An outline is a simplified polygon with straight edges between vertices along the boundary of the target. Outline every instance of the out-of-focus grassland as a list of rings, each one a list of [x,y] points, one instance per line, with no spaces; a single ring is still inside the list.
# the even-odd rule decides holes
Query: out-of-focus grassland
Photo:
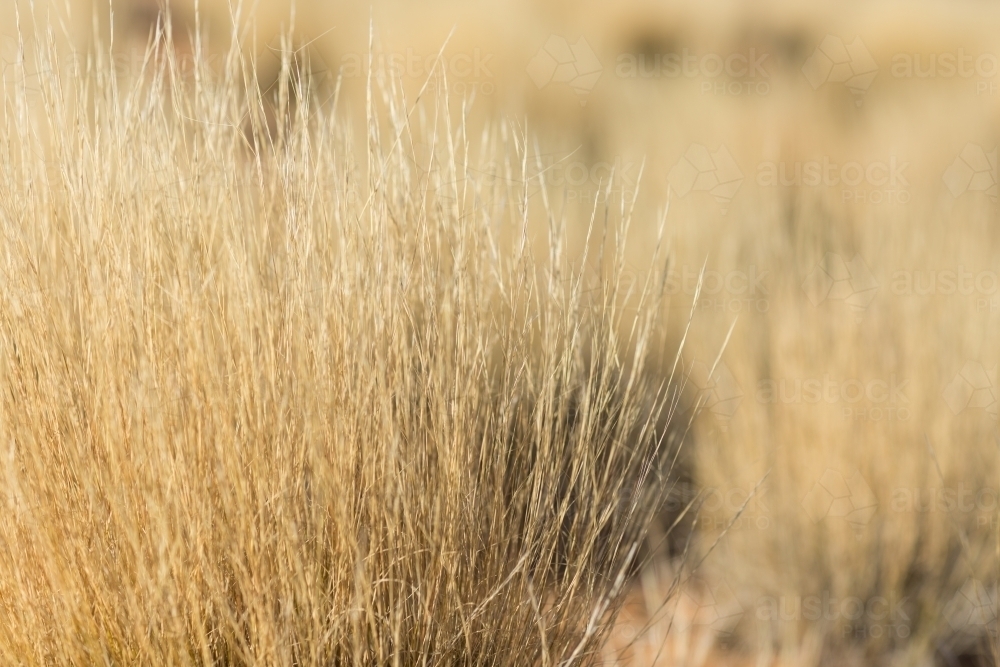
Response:
[[[1000,276],[996,147],[1000,139],[1000,9],[988,3],[582,2],[494,2],[356,5],[299,1],[295,9],[295,44],[331,94],[339,80],[339,105],[363,130],[370,70],[396,82],[409,98],[448,99],[453,114],[465,116],[472,147],[485,127],[523,130],[530,159],[521,164],[488,158],[479,163],[487,179],[528,183],[532,216],[544,228],[543,196],[570,221],[568,248],[579,257],[594,198],[614,206],[640,185],[626,258],[632,277],[644,277],[664,206],[671,256],[665,336],[675,344],[682,336],[693,304],[696,313],[683,347],[686,401],[703,405],[683,450],[684,479],[661,513],[666,524],[694,497],[700,510],[687,561],[696,562],[715,545],[683,593],[674,594],[647,631],[640,619],[665,600],[684,539],[661,549],[663,562],[634,579],[636,608],[613,634],[612,644],[655,637],[706,637],[730,654],[755,656],[759,664],[960,664],[989,659],[996,628],[998,451],[996,374]],[[290,24],[288,3],[260,1],[242,38],[266,91],[279,77],[282,30]],[[582,38],[599,65],[597,80],[559,81],[537,69],[551,38],[572,46]],[[115,7],[118,53],[142,47],[157,13],[154,4],[121,0]],[[830,44],[862,46],[847,54],[847,65],[876,76],[850,85],[809,68]],[[219,66],[232,31],[228,3],[202,1],[201,24]],[[765,55],[757,75],[710,75],[714,61]],[[170,5],[180,50],[195,22],[192,0]],[[0,9],[4,53],[12,53],[14,32],[10,5]],[[692,73],[675,73],[665,64],[670,56],[692,56]],[[90,43],[90,20],[68,25],[78,45]],[[698,649],[683,658],[666,650],[662,664],[694,664]],[[136,58],[121,55],[117,66],[134,74]],[[598,192],[613,173],[612,193]]]

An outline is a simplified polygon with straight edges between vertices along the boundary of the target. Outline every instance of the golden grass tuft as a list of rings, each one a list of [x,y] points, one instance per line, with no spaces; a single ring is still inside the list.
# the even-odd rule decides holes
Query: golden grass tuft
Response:
[[[295,60],[286,56],[278,89],[262,93],[236,47],[215,71],[196,58],[193,71],[181,71],[162,32],[150,43],[144,70],[125,81],[114,77],[100,48],[65,68],[50,41],[26,42],[4,79],[0,171],[0,460],[0,662],[7,664],[431,665],[583,664],[597,660],[652,513],[667,490],[672,458],[664,435],[674,396],[671,383],[646,362],[663,349],[656,327],[661,287],[654,281],[624,298],[622,245],[630,211],[602,209],[589,221],[594,252],[581,263],[567,260],[562,219],[548,209],[548,232],[537,238],[528,213],[528,186],[482,172],[481,166],[525,161],[525,139],[504,126],[474,139],[442,96],[405,101],[392,82],[369,82],[367,136],[356,139],[336,111],[336,97],[322,105]]]

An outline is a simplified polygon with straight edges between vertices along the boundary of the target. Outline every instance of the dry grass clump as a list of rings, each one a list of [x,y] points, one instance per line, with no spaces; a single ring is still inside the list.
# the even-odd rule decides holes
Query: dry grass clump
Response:
[[[523,139],[499,130],[474,142],[443,99],[403,100],[391,81],[369,84],[367,135],[358,143],[330,105],[321,105],[291,56],[286,57],[278,90],[262,93],[235,48],[221,69],[178,70],[167,37],[152,42],[142,74],[117,82],[99,50],[67,71],[50,49],[23,44],[18,62],[6,70],[0,158],[0,421],[3,492],[0,496],[0,661],[9,664],[492,664],[583,664],[597,658],[650,515],[665,491],[670,461],[665,439],[672,385],[646,368],[648,355],[659,352],[657,285],[621,298],[622,242],[628,211],[603,211],[591,221],[594,252],[579,265],[568,261],[559,216],[549,212],[545,257],[528,221],[527,187],[482,175],[474,165],[524,160]],[[31,80],[27,61],[50,74]]]

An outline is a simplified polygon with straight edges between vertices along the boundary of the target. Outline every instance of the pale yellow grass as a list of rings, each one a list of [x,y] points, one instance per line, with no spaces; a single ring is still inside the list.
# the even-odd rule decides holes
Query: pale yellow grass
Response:
[[[626,203],[587,218],[596,251],[583,263],[569,260],[564,221],[552,208],[542,229],[529,225],[527,186],[490,174],[482,165],[508,172],[526,155],[525,140],[507,127],[473,137],[440,95],[405,102],[393,81],[369,85],[368,119],[360,138],[319,98],[287,51],[278,87],[264,100],[253,84],[257,75],[232,49],[222,68],[179,69],[168,39],[157,37],[138,76],[116,79],[99,48],[65,68],[43,40],[26,39],[6,75],[0,130],[0,353],[3,492],[0,496],[0,661],[9,664],[200,664],[249,665],[588,664],[597,660],[633,571],[641,565],[644,529],[667,491],[675,447],[666,430],[677,391],[647,360],[669,357],[658,329],[663,281],[626,289],[623,250],[630,212]]]
[[[733,524],[701,570],[711,589],[725,584],[744,610],[714,643],[764,664],[946,664],[989,657],[996,629],[997,503],[958,507],[947,494],[994,494],[1000,489],[995,421],[983,406],[956,411],[943,395],[967,365],[980,369],[996,394],[998,295],[987,290],[916,290],[894,281],[899,274],[921,281],[962,269],[976,275],[1000,275],[1000,240],[995,203],[985,192],[952,193],[942,176],[968,143],[993,150],[1000,94],[976,94],[976,81],[959,76],[899,77],[890,70],[895,54],[921,55],[1000,53],[1000,19],[994,6],[977,3],[908,2],[700,3],[437,2],[416,10],[379,2],[371,12],[316,1],[297,3],[297,23],[331,83],[346,55],[366,55],[375,19],[374,48],[390,53],[468,55],[477,49],[490,54],[494,95],[478,95],[466,112],[466,136],[477,138],[505,112],[527,131],[526,151],[587,166],[617,164],[627,169],[619,190],[629,190],[641,162],[646,165],[625,263],[641,281],[659,237],[659,214],[668,199],[667,231],[676,279],[705,267],[714,276],[765,275],[762,294],[715,286],[702,298],[682,355],[684,375],[694,367],[686,398],[714,399],[705,369],[711,366],[735,321],[721,360],[742,398],[732,413],[717,406],[698,417],[682,458],[693,492],[706,499],[690,547],[700,556]],[[621,55],[654,57],[687,48],[693,53],[745,53],[751,48],[770,53],[768,95],[740,96],[705,94],[702,78],[616,77],[613,65]],[[528,182],[528,217],[544,226],[553,208],[567,218],[566,257],[596,256],[597,241],[585,242],[597,183],[547,188],[545,206],[533,160],[505,162],[503,150],[470,171],[496,183]],[[906,183],[887,195],[878,185],[758,184],[759,164],[818,161],[876,163],[907,162]],[[526,65],[551,35],[587,39],[606,69],[586,96],[561,83],[538,87],[525,74]],[[863,95],[831,82],[814,89],[803,77],[803,64],[825,37],[860,38],[879,66],[879,74]],[[669,173],[692,144],[729,149],[745,180],[725,208],[706,192],[679,193]],[[817,299],[809,283],[818,267],[859,256],[880,286],[866,308],[851,307],[843,298]],[[843,386],[904,383],[894,402],[833,400],[768,399],[761,387],[829,379]],[[255,45],[244,43],[244,53],[268,64],[262,86],[275,80],[280,31],[291,3],[262,2]],[[866,603],[899,602],[897,617],[817,618],[795,611],[796,600],[823,596]],[[687,325],[695,290],[668,279],[669,317],[657,334],[677,344]],[[824,508],[817,484],[851,480],[865,511],[849,520],[843,504]],[[366,135],[367,77],[343,77],[340,102]],[[225,53],[230,19],[227,3],[205,1],[203,26],[217,41],[211,53]],[[425,73],[399,81],[409,100],[428,82],[440,94],[444,82]],[[783,619],[756,612],[781,599],[792,606]],[[146,28],[117,33],[118,44],[144,43]],[[970,591],[984,597],[980,616],[963,607]],[[174,4],[175,19],[192,21],[193,2]],[[468,100],[453,87],[447,89],[455,110]],[[674,355],[665,354],[659,372],[668,378]],[[535,252],[548,253],[543,237],[534,239]],[[646,587],[641,605],[658,606]],[[754,310],[731,308],[750,297]],[[123,17],[134,3],[122,2],[115,7]],[[670,502],[664,520],[685,503]]]

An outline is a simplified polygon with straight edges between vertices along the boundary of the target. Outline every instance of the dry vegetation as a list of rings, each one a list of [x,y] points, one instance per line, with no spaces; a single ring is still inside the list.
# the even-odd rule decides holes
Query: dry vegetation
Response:
[[[255,77],[233,50],[223,70],[178,71],[167,40],[149,50],[146,73],[132,81],[115,80],[100,52],[64,71],[45,47],[24,56],[6,81],[0,184],[3,488],[0,527],[0,661],[9,664],[374,664],[581,664],[593,661],[623,598],[625,577],[639,565],[644,528],[667,490],[673,447],[666,437],[674,386],[646,363],[664,352],[657,328],[662,286],[651,283],[624,295],[622,246],[629,210],[603,210],[590,222],[596,254],[574,265],[564,251],[564,221],[553,212],[541,241],[528,240],[525,188],[477,173],[488,160],[504,169],[525,156],[523,139],[507,131],[471,138],[438,99],[405,104],[391,82],[373,86],[367,133],[358,142],[329,105],[289,102],[314,99],[299,68],[288,58],[272,105],[243,84]],[[49,73],[31,90],[26,61]]]
[[[289,2],[261,2],[257,25],[232,34],[229,3],[205,0],[196,38],[193,1],[171,3],[175,32],[145,48],[154,3],[115,0],[118,30],[70,21],[71,39],[18,45],[13,21],[0,6],[0,55],[6,54],[0,197],[0,350],[3,483],[0,656],[13,663],[429,664],[844,665],[997,665],[1000,470],[996,419],[1000,269],[995,153],[1000,76],[908,76],[891,67],[897,58],[1000,53],[1000,13],[991,4],[766,2],[750,10],[728,3],[435,2],[416,10],[378,1],[373,8],[300,0],[294,41],[281,37]],[[766,94],[718,94],[704,76],[628,76],[615,68],[622,58],[658,58],[684,51],[696,54],[768,53]],[[525,69],[550,35],[586,38],[604,69],[591,90],[532,82]],[[861,39],[879,71],[867,89],[805,82],[803,65],[827,36]],[[724,194],[680,187],[675,168],[693,145],[728,151],[743,180]],[[805,164],[902,165],[900,182],[823,180],[802,179]],[[981,182],[957,189],[943,177],[969,145],[982,148]],[[489,58],[483,77],[449,65],[476,54]],[[383,66],[410,52],[421,56],[414,70]],[[22,16],[22,32],[44,33],[45,21]],[[91,57],[66,59],[65,40]]]

